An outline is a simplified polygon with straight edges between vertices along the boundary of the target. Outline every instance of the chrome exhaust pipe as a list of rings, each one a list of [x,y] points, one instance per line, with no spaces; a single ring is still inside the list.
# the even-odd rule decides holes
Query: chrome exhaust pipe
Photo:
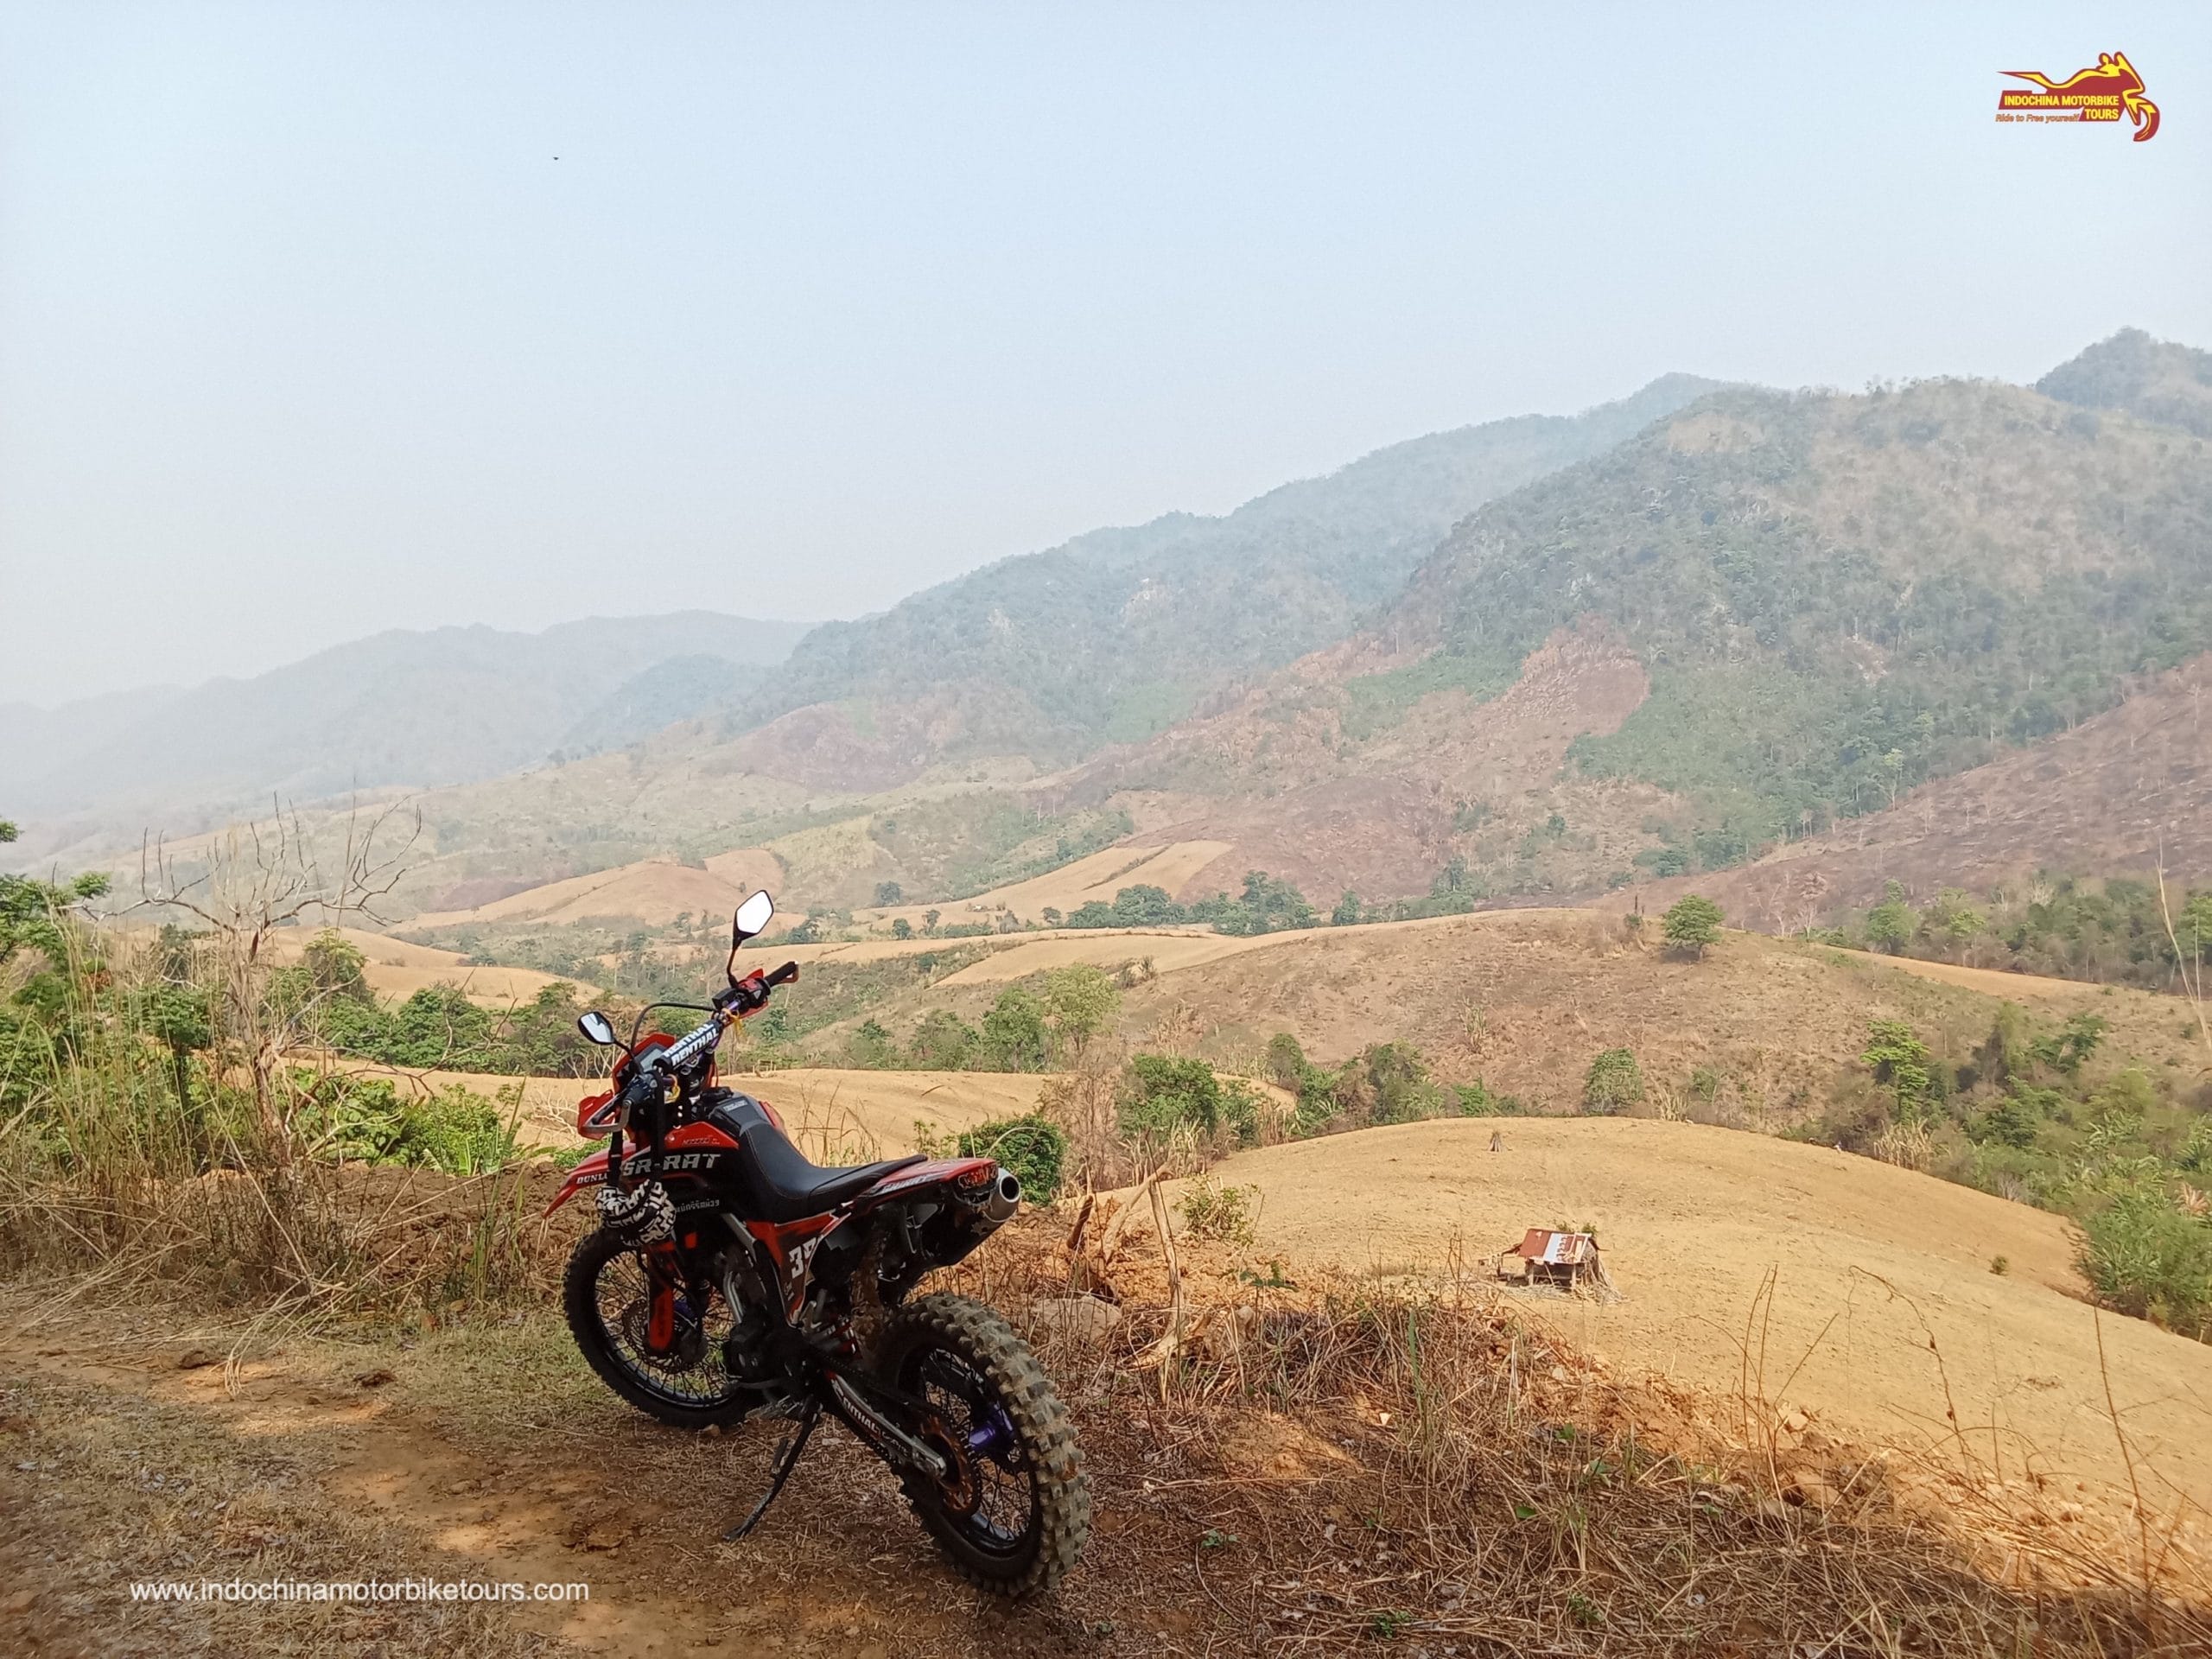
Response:
[[[1011,1172],[1001,1169],[984,1205],[984,1216],[995,1225],[1010,1220],[1018,1210],[1021,1195],[1021,1187],[1018,1178]]]

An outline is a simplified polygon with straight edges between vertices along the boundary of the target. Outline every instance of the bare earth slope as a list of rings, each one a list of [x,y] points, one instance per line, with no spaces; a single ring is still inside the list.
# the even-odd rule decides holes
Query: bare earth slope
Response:
[[[417,991],[441,984],[457,985],[475,1002],[496,1006],[530,1001],[545,987],[562,982],[575,984],[580,994],[588,995],[594,988],[528,969],[472,964],[461,953],[409,943],[381,934],[350,928],[335,930],[364,955],[364,978],[379,997],[402,1001]],[[272,934],[270,950],[278,961],[296,961],[316,932],[304,929],[285,929]]]
[[[2111,1022],[2113,1051],[2152,1065],[2202,1066],[2171,997],[2010,974],[1982,973],[1971,982],[1913,971],[1925,965],[1732,931],[1699,963],[1660,950],[1649,926],[1632,935],[1620,918],[1587,911],[1529,910],[1221,940],[1185,963],[1163,948],[1158,974],[1125,998],[1126,1030],[1134,1036],[1172,1015],[1196,1033],[1203,1052],[1233,1059],[1287,1030],[1318,1059],[1334,1065],[1374,1041],[1411,1041],[1446,1080],[1481,1079],[1542,1109],[1573,1110],[1589,1062],[1605,1048],[1631,1047],[1655,1089],[1683,1093],[1695,1068],[1710,1067],[1721,1079],[1717,1099],[1751,1122],[1778,1124],[1824,1101],[1840,1068],[1862,1050],[1869,1018],[1904,1018],[1949,1052],[1962,1052],[1986,1036],[2001,999],[2024,1002],[2044,1020],[2092,1010]],[[1141,936],[1092,944],[1090,958],[1109,967],[1146,954]],[[1024,958],[1012,951],[964,969],[944,984],[1012,976]]]
[[[2194,1077],[2203,1064],[2171,998],[2147,992],[1886,957],[1732,931],[1700,961],[1682,960],[1661,950],[1653,926],[1633,932],[1620,916],[1580,909],[1497,910],[1463,916],[1234,938],[1192,930],[1087,930],[968,942],[988,953],[918,992],[872,1010],[898,1034],[935,1006],[978,1019],[1007,982],[1074,963],[1133,970],[1139,982],[1124,995],[1121,1030],[1128,1040],[1156,1044],[1166,1029],[1206,1057],[1245,1071],[1269,1037],[1287,1031],[1319,1062],[1337,1065],[1373,1042],[1410,1041],[1446,1082],[1482,1081],[1541,1110],[1573,1110],[1589,1062],[1606,1048],[1631,1047],[1656,1093],[1684,1099],[1700,1067],[1719,1077],[1713,1103],[1745,1124],[1777,1128],[1821,1106],[1840,1069],[1863,1049],[1870,1018],[1905,1019],[1944,1052],[1962,1053],[1986,1037],[2001,1001],[2021,1001],[2045,1021],[2094,1011],[2111,1025],[2110,1052]],[[788,947],[803,962],[866,962],[946,950],[945,941],[917,939]],[[849,1022],[826,1028],[809,1046],[837,1052]]]
[[[1529,1225],[1595,1224],[1622,1301],[1544,1300],[1574,1342],[1624,1369],[1661,1372],[1726,1395],[1743,1389],[1879,1439],[1941,1444],[1956,1431],[2007,1470],[2128,1479],[2103,1394],[2107,1377],[2139,1476],[2161,1490],[2212,1503],[2212,1349],[2121,1317],[2097,1316],[2083,1300],[2060,1217],[1884,1164],[1823,1148],[1687,1123],[1624,1119],[1508,1120],[1502,1154],[1486,1150],[1496,1120],[1435,1121],[1241,1153],[1217,1169],[1217,1179],[1260,1189],[1260,1251],[1359,1271],[1431,1274],[1457,1259],[1472,1274]]]
[[[671,922],[681,913],[709,914],[732,910],[747,894],[709,870],[691,868],[669,861],[650,861],[529,888],[465,912],[425,913],[412,918],[411,925],[423,928],[499,921],[567,922],[590,917],[626,918],[655,924]]]

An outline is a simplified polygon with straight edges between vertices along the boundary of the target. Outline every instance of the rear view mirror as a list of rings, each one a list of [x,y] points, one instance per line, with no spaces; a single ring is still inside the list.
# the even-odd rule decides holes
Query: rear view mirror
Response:
[[[592,1043],[603,1046],[615,1046],[618,1039],[607,1016],[596,1009],[581,1014],[576,1022],[580,1032]]]
[[[774,913],[774,906],[770,894],[764,890],[753,893],[737,907],[734,916],[733,949],[765,931]]]

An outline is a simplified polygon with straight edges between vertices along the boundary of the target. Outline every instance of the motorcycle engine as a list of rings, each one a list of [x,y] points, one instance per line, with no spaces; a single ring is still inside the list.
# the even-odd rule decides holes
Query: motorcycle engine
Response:
[[[771,1322],[763,1309],[765,1292],[758,1275],[742,1258],[732,1257],[726,1263],[722,1279],[723,1295],[734,1315],[734,1323],[723,1343],[723,1360],[728,1376],[739,1382],[764,1385],[775,1381],[780,1371],[766,1344]]]

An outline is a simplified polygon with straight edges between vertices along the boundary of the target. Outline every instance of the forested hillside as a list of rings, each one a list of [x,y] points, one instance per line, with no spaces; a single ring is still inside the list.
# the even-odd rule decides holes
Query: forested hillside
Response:
[[[2037,380],[2036,390],[2061,401],[2088,408],[2119,410],[2148,421],[2180,427],[2203,437],[2212,437],[2212,353],[2154,339],[2140,329],[2127,328],[2090,347]]]
[[[1380,450],[1325,477],[1288,484],[1219,518],[1175,513],[1136,528],[1093,531],[1050,551],[1010,558],[910,598],[880,616],[821,626],[799,645],[786,668],[724,724],[729,735],[809,705],[841,704],[808,717],[806,746],[847,744],[868,752],[880,724],[893,756],[874,759],[871,774],[911,772],[935,756],[1018,752],[1041,764],[1060,764],[1107,742],[1140,740],[1186,715],[1205,694],[1239,675],[1281,664],[1343,636],[1363,612],[1386,601],[1456,521],[1485,500],[1609,448],[1714,385],[1712,382],[1672,374],[1624,399],[1569,417],[1529,416],[1427,436]],[[909,717],[918,702],[931,710],[925,722]]]
[[[1296,866],[1307,883],[1402,893],[1421,863],[1478,895],[1542,892],[1736,863],[1771,844],[1890,804],[1907,790],[2056,734],[2115,703],[2132,680],[2212,646],[2212,448],[2192,433],[2115,413],[2095,414],[2004,384],[1939,381],[1854,397],[1733,389],[1717,392],[1609,453],[1493,500],[1457,527],[1376,626],[1214,716],[1097,765],[1076,797],[1135,788],[1214,800],[1160,833],[1234,840],[1250,861]]]

